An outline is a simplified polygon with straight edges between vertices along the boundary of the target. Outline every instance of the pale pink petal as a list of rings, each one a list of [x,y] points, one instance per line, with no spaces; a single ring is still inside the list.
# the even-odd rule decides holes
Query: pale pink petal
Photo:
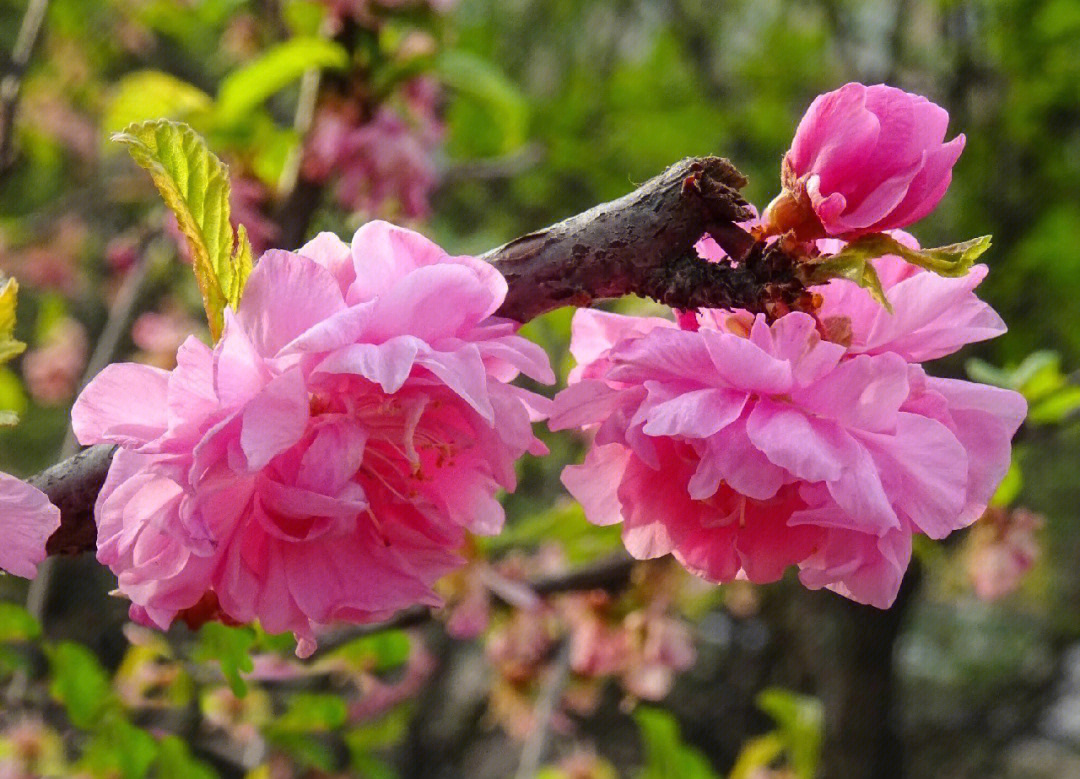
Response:
[[[0,568],[9,573],[26,578],[32,578],[36,575],[37,567],[46,557],[46,541],[60,526],[60,512],[40,490],[8,474],[0,473],[0,524],[2,528],[3,544],[0,544]]]

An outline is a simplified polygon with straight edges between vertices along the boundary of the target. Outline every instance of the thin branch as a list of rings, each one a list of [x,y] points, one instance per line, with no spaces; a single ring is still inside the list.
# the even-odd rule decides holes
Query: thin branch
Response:
[[[518,769],[515,775],[516,779],[533,779],[536,775],[547,748],[551,726],[555,713],[568,681],[570,669],[570,641],[564,640],[559,647],[540,693],[535,709],[535,722],[531,733],[522,750]]]
[[[30,0],[26,11],[12,52],[9,69],[0,82],[0,174],[6,171],[12,162],[14,126],[21,91],[22,81],[41,31],[50,0]]]
[[[737,191],[746,179],[725,159],[709,157],[685,159],[624,197],[518,239],[485,255],[506,277],[510,290],[498,314],[522,322],[564,305],[586,306],[600,299],[640,293],[674,307],[738,307],[759,312],[766,298],[798,294],[798,284],[745,232],[734,223],[750,218],[749,208]],[[32,479],[62,511],[62,526],[49,542],[49,553],[75,553],[94,549],[96,533],[92,519],[92,506],[105,477],[114,447],[101,445],[64,461]],[[696,258],[693,245],[708,231],[739,265],[713,264]]]
[[[541,577],[528,583],[528,587],[539,596],[548,596],[562,593],[595,590],[617,592],[625,588],[629,582],[632,570],[637,561],[620,553],[587,566],[562,574]],[[400,611],[387,621],[345,627],[320,637],[316,656],[325,655],[354,640],[390,630],[411,628],[425,624],[433,619],[435,611],[429,607],[417,606]]]

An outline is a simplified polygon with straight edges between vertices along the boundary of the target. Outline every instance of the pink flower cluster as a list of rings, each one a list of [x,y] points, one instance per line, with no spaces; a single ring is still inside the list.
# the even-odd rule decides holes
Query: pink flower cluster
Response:
[[[323,182],[333,179],[333,190],[338,201],[344,208],[370,215],[378,215],[393,207],[405,218],[420,219],[429,214],[429,197],[438,180],[433,155],[442,138],[442,125],[435,113],[439,87],[428,79],[415,79],[403,89],[402,109],[383,104],[369,121],[361,122],[349,105],[323,107],[317,115],[305,151],[303,170],[305,177],[312,181]]]
[[[929,214],[944,195],[951,181],[952,169],[965,146],[963,134],[944,143],[949,116],[944,109],[923,97],[888,86],[850,83],[839,89],[815,98],[799,125],[793,143],[783,160],[782,178],[784,191],[763,214],[766,223],[776,234],[791,230],[808,239],[829,235],[850,239],[859,235],[906,227]]]
[[[910,557],[913,533],[939,539],[977,519],[1009,466],[1011,437],[1027,412],[1023,397],[1005,390],[927,375],[919,363],[1004,332],[1002,320],[972,293],[987,271],[981,265],[961,279],[942,278],[889,255],[874,261],[896,313],[890,314],[854,283],[838,280],[816,290],[824,300],[819,319],[797,311],[771,323],[743,312],[708,310],[680,317],[679,324],[660,318],[637,318],[584,310],[575,315],[571,350],[579,364],[567,388],[556,397],[551,427],[594,429],[595,438],[583,465],[567,467],[562,480],[595,524],[623,523],[623,539],[632,556],[644,559],[671,553],[692,572],[719,583],[743,577],[755,582],[776,581],[789,566],[797,566],[806,587],[828,587],[859,601],[886,608],[894,599]],[[830,328],[845,335],[841,344],[822,337]]]
[[[546,401],[509,384],[521,371],[542,382],[554,380],[543,350],[515,334],[515,324],[493,317],[507,292],[505,280],[493,267],[471,257],[452,257],[418,234],[376,221],[359,229],[350,246],[325,232],[297,252],[269,251],[256,266],[237,311],[228,310],[222,339],[212,350],[193,338],[181,346],[173,372],[130,363],[109,366],[86,388],[73,409],[73,425],[82,444],[112,442],[121,445],[97,502],[98,558],[113,569],[138,621],[164,628],[212,595],[224,618],[242,622],[258,619],[268,631],[292,630],[299,638],[298,654],[312,652],[318,624],[378,620],[407,605],[440,603],[430,584],[461,563],[455,552],[468,532],[496,534],[504,519],[495,491],[514,488],[516,458],[545,451],[530,429]]]

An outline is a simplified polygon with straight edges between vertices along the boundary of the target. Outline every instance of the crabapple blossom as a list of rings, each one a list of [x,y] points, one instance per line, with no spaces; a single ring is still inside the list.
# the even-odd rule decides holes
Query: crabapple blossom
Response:
[[[508,384],[522,372],[545,383],[554,380],[544,351],[516,334],[516,324],[493,316],[508,290],[504,278],[492,266],[471,257],[452,257],[419,234],[376,221],[360,228],[350,245],[325,232],[296,252],[268,251],[256,265],[237,311],[227,310],[222,338],[212,350],[192,337],[181,346],[173,372],[131,363],[109,366],[86,388],[73,409],[74,428],[82,443],[110,442],[121,445],[97,502],[98,559],[112,568],[137,620],[163,628],[211,595],[222,619],[244,622],[258,619],[268,631],[292,630],[300,641],[298,654],[313,651],[316,626],[334,621],[365,622],[381,619],[408,605],[440,603],[430,585],[462,562],[456,553],[468,532],[497,533],[504,519],[495,491],[515,487],[514,462],[526,452],[544,453],[530,426],[544,408],[544,399]]]
[[[850,83],[837,90],[816,97],[798,126],[791,148],[783,157],[782,180],[784,190],[762,214],[769,231],[779,234],[793,229],[799,237],[811,239],[827,235],[846,238],[908,226],[932,212],[951,183],[952,169],[964,147],[965,138],[962,134],[944,143],[949,112],[925,98],[890,86]]]
[[[46,556],[46,541],[60,526],[60,512],[39,489],[13,476],[0,472],[0,518],[2,518],[4,543],[0,545],[0,569],[25,578],[34,578],[38,566]]]
[[[874,260],[895,311],[890,315],[853,283],[838,279],[816,289],[823,300],[821,320],[798,311],[772,321],[740,311],[704,310],[672,320],[580,311],[575,315],[571,350],[578,362],[567,389],[557,395],[550,424],[553,429],[584,428],[596,433],[584,464],[566,468],[562,480],[595,524],[623,523],[623,540],[630,554],[641,559],[673,554],[689,570],[711,581],[774,581],[790,566],[797,566],[806,587],[828,587],[858,601],[886,608],[895,597],[910,557],[913,533],[939,539],[979,518],[1009,465],[1010,439],[1027,411],[1023,398],[1015,392],[927,375],[919,363],[1005,331],[1001,320],[971,292],[986,272],[979,267],[960,279],[941,278],[892,256]],[[825,339],[827,324],[844,333],[843,344]]]

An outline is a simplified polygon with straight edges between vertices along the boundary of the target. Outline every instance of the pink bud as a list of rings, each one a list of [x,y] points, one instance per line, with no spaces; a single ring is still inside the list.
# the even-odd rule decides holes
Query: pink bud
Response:
[[[962,134],[945,144],[948,111],[924,98],[889,86],[852,83],[816,98],[799,124],[790,150],[784,157],[782,178],[785,191],[767,208],[763,216],[773,233],[794,229],[801,238],[810,239],[827,235],[850,238],[858,235],[905,227],[928,215],[938,203],[951,183],[952,170],[966,142]],[[817,234],[807,226],[819,227]]]

